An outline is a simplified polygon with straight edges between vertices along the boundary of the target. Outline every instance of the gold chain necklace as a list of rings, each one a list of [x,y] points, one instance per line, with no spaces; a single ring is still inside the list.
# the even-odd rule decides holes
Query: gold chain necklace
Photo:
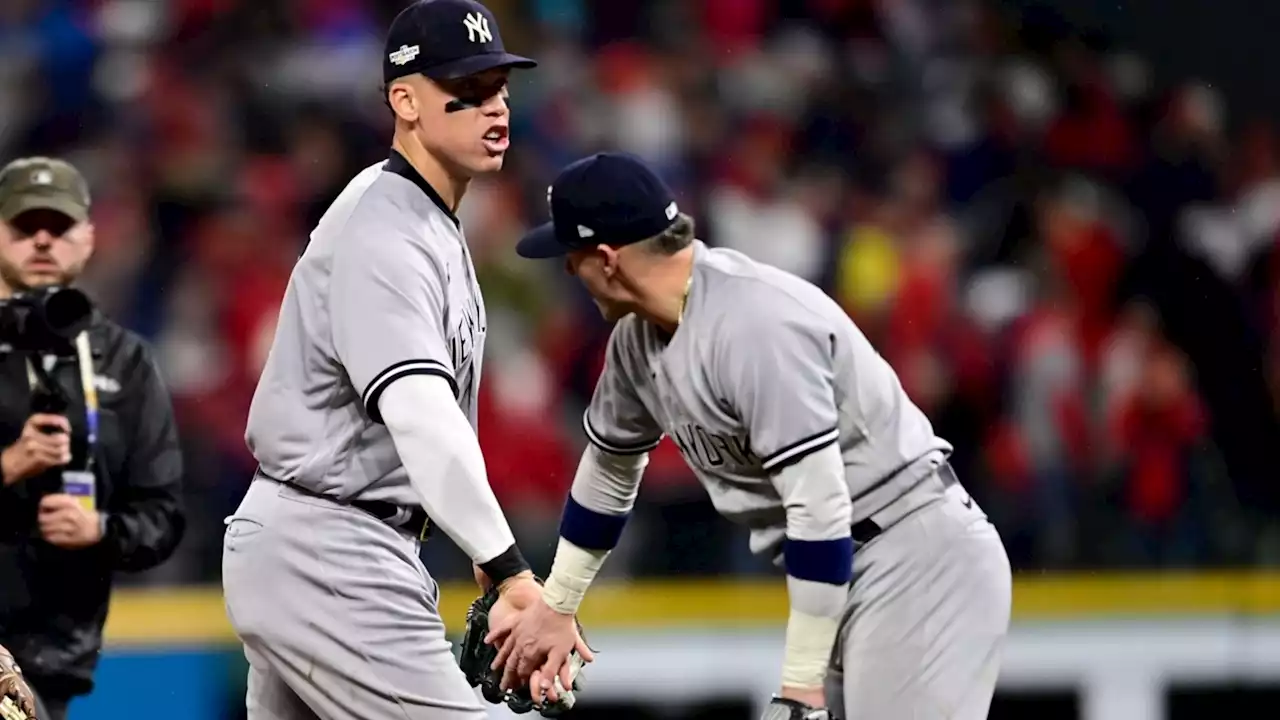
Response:
[[[682,324],[686,306],[690,293],[692,282],[692,269],[690,275],[686,283],[680,303],[677,325]]]

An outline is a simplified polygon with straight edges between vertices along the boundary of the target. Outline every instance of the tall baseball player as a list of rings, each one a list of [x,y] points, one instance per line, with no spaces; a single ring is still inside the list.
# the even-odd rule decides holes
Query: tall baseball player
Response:
[[[952,446],[935,435],[928,420],[907,398],[894,372],[836,303],[806,281],[731,251],[709,248],[694,239],[694,221],[680,212],[671,192],[651,170],[632,156],[601,153],[568,166],[549,189],[552,221],[522,239],[517,252],[528,259],[566,256],[566,269],[584,283],[607,320],[616,320],[603,371],[583,423],[589,441],[564,510],[559,546],[541,601],[492,625],[487,640],[502,647],[493,668],[506,667],[505,684],[530,677],[532,689],[554,699],[553,677],[576,640],[572,616],[622,530],[633,504],[648,453],[664,434],[673,438],[722,515],[751,529],[751,549],[774,558],[786,570],[790,605],[780,690],[768,708],[767,719],[843,717],[847,720],[974,720],[985,718],[994,692],[1011,606],[1011,572],[1001,539],[946,464]]]
[[[534,61],[505,52],[494,16],[473,0],[432,0],[413,3],[398,15],[389,31],[384,64],[387,103],[396,117],[391,158],[357,174],[322,218],[293,272],[282,305],[274,342],[251,405],[245,439],[261,466],[238,510],[226,523],[222,576],[227,610],[250,663],[247,704],[250,720],[321,718],[336,720],[476,720],[487,716],[456,664],[437,607],[438,587],[420,561],[417,549],[429,525],[439,526],[474,560],[479,578],[502,589],[495,617],[537,599],[539,592],[489,486],[474,427],[486,327],[483,303],[456,210],[472,176],[500,170],[508,144],[507,78],[511,68],[532,68]]]

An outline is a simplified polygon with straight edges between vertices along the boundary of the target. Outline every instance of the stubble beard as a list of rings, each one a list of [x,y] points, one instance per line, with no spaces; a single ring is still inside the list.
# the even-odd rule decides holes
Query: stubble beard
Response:
[[[71,285],[79,274],[80,268],[75,268],[59,270],[55,276],[51,278],[47,275],[43,276],[38,282],[29,281],[19,267],[7,261],[0,261],[0,280],[10,293],[25,292],[47,287]]]

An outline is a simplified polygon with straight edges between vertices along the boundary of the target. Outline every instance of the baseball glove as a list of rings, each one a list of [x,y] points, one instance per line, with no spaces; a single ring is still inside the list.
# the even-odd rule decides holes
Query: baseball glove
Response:
[[[33,720],[34,715],[30,715],[22,710],[14,701],[10,696],[4,696],[0,701],[0,720]]]
[[[582,673],[583,661],[576,651],[571,654],[570,659],[574,687],[567,692],[561,685],[559,679],[555,679],[558,700],[554,703],[539,705],[533,698],[527,686],[513,691],[503,691],[500,686],[502,670],[492,671],[491,666],[498,654],[498,648],[485,643],[484,639],[489,631],[489,612],[500,596],[496,589],[490,589],[471,604],[466,617],[466,626],[459,657],[459,665],[471,686],[480,687],[484,698],[492,704],[506,704],[514,713],[521,714],[536,710],[544,717],[558,717],[573,707],[576,701],[576,693],[583,688]]]
[[[795,700],[774,696],[762,715],[761,720],[835,720],[827,709],[814,708]]]
[[[0,648],[0,720],[35,720],[35,711],[34,698],[22,675],[22,671],[7,650]]]

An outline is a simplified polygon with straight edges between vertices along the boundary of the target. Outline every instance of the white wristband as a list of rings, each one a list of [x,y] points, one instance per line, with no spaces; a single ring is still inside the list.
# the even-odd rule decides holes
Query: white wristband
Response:
[[[826,676],[832,649],[839,630],[839,617],[819,617],[791,610],[786,632],[786,643],[782,675],[782,685],[787,687],[806,688],[822,688]]]
[[[551,608],[562,614],[575,614],[585,596],[586,592],[601,568],[609,551],[593,551],[582,548],[562,538],[559,541],[551,571],[543,587],[542,597]]]

